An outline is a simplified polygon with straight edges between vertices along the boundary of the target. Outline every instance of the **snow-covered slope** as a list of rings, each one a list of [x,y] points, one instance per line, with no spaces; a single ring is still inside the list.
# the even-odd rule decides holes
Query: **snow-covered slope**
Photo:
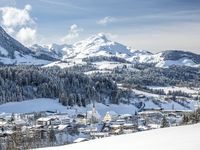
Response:
[[[70,109],[65,106],[64,106],[57,101],[59,100],[44,98],[37,98],[39,99],[28,100],[20,102],[12,102],[0,105],[0,116],[4,114],[5,113],[27,113],[34,112],[45,111],[49,110],[54,111],[56,110],[60,112],[66,112],[70,114],[70,115],[74,115],[76,112],[76,111],[80,112],[84,112],[83,113],[89,110],[92,110],[93,105],[91,104],[90,104],[85,107],[81,107],[75,106]],[[112,104],[108,106],[105,105],[100,103],[96,103],[96,108],[100,115],[103,117],[107,111],[113,111],[119,114],[124,114],[128,113],[133,114],[138,110],[134,105],[130,105],[120,104],[118,105]]]
[[[31,51],[31,50],[24,46],[9,35],[6,33],[2,27],[0,27],[0,64],[29,64],[38,65],[50,63],[51,61],[55,61],[55,59],[50,56],[43,54],[45,55],[36,55],[35,52]]]
[[[84,149],[91,150],[95,149],[98,150],[102,150],[106,149],[111,150],[111,149],[116,150],[120,150],[124,149],[131,150],[135,149],[138,150],[199,150],[200,148],[200,141],[199,143],[200,135],[199,133],[200,129],[200,124],[196,124],[194,125],[182,126],[159,129],[141,132],[136,133],[110,137],[106,138],[93,140],[85,142],[74,144],[63,146],[55,147],[41,148],[41,150],[65,150],[63,149],[72,150]]]
[[[36,112],[43,111],[52,110],[56,110],[60,112],[66,112],[72,115],[78,110],[80,112],[84,112],[88,110],[91,110],[93,106],[94,105],[90,104],[85,107],[81,107],[75,106],[70,109],[69,109],[65,106],[59,103],[57,99],[41,98],[37,98],[39,99],[35,99],[18,102],[11,102],[0,105],[0,114],[3,113],[28,113],[38,111]],[[99,114],[103,116],[107,111],[114,111],[119,114],[127,114],[125,113],[134,114],[139,110],[134,104],[129,104],[131,105],[125,104],[119,104],[117,105],[113,104],[109,104],[109,106],[105,105],[101,103],[95,103],[96,108],[99,113]],[[190,106],[190,109],[186,108],[183,106],[173,101],[162,101],[160,102],[161,106],[164,110],[172,110],[172,106],[175,110],[184,110],[193,111],[194,109],[197,104],[195,101],[189,100],[191,101],[187,100],[188,104],[186,105]],[[154,109],[156,109],[161,108],[150,99],[148,100],[136,100],[132,102],[134,103],[141,102],[145,103],[145,108]],[[152,97],[153,95],[146,93],[141,93],[149,97]],[[139,91],[133,91],[138,94],[139,94]]]
[[[68,54],[72,48],[72,45],[62,44],[63,45],[55,44],[45,45],[43,46],[36,44],[32,45],[30,48],[34,53],[35,51],[35,54],[39,56],[40,55],[47,55],[53,58],[60,59],[62,59],[64,55],[70,55]]]

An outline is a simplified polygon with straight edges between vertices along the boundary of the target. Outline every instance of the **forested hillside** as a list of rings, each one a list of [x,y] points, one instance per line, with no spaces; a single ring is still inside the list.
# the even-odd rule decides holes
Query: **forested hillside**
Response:
[[[32,66],[9,66],[5,67],[0,67],[0,102],[3,103],[14,101],[19,101],[36,98],[59,98],[62,104],[72,106],[76,104],[80,106],[84,106],[89,103],[90,103],[94,100],[100,102],[104,101],[105,99],[109,99],[111,103],[116,103],[117,95],[118,91],[117,86],[112,80],[106,77],[98,76],[89,77],[83,74],[70,71],[66,69],[52,68],[43,68]]]

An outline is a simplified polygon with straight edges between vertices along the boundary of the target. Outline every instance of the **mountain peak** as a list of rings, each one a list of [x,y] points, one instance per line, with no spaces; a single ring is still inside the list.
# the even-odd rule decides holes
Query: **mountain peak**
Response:
[[[104,33],[99,33],[97,34],[92,36],[87,39],[87,41],[93,42],[97,43],[96,42],[106,43],[107,42],[111,42],[106,36]]]

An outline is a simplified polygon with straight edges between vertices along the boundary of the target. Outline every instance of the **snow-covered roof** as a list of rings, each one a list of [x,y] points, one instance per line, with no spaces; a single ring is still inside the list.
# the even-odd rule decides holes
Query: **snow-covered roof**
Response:
[[[87,141],[89,139],[85,138],[79,138],[75,140],[74,139],[74,143],[79,143],[80,142]]]
[[[117,128],[121,127],[121,125],[115,124],[109,126],[112,128]]]
[[[122,126],[127,127],[132,127],[134,125],[130,123],[126,123]]]
[[[58,130],[61,130],[59,131],[63,130],[69,126],[67,125],[58,125]]]
[[[16,119],[14,120],[15,124],[19,125],[26,124],[26,122],[24,120],[20,119]]]
[[[53,118],[49,117],[42,117],[36,120],[38,121],[42,121],[43,122],[49,121]]]
[[[122,114],[122,116],[121,114],[119,118],[123,118],[132,117],[132,115],[130,114]]]

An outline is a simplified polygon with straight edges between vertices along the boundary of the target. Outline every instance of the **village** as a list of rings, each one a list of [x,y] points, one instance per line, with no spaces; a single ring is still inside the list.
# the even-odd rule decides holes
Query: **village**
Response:
[[[136,112],[133,114],[118,114],[112,110],[107,112],[102,116],[98,112],[95,107],[95,104],[91,110],[84,112],[77,112],[73,115],[56,111],[49,110],[40,112],[27,113],[21,114],[17,114],[13,113],[9,115],[1,116],[0,121],[0,150],[17,149],[24,149],[37,148],[51,146],[56,146],[60,145],[76,143],[91,140],[93,139],[107,137],[116,135],[125,134],[160,128],[161,127],[176,126],[180,124],[184,115],[191,112],[189,111],[166,110],[158,109],[144,109],[140,112]]]

